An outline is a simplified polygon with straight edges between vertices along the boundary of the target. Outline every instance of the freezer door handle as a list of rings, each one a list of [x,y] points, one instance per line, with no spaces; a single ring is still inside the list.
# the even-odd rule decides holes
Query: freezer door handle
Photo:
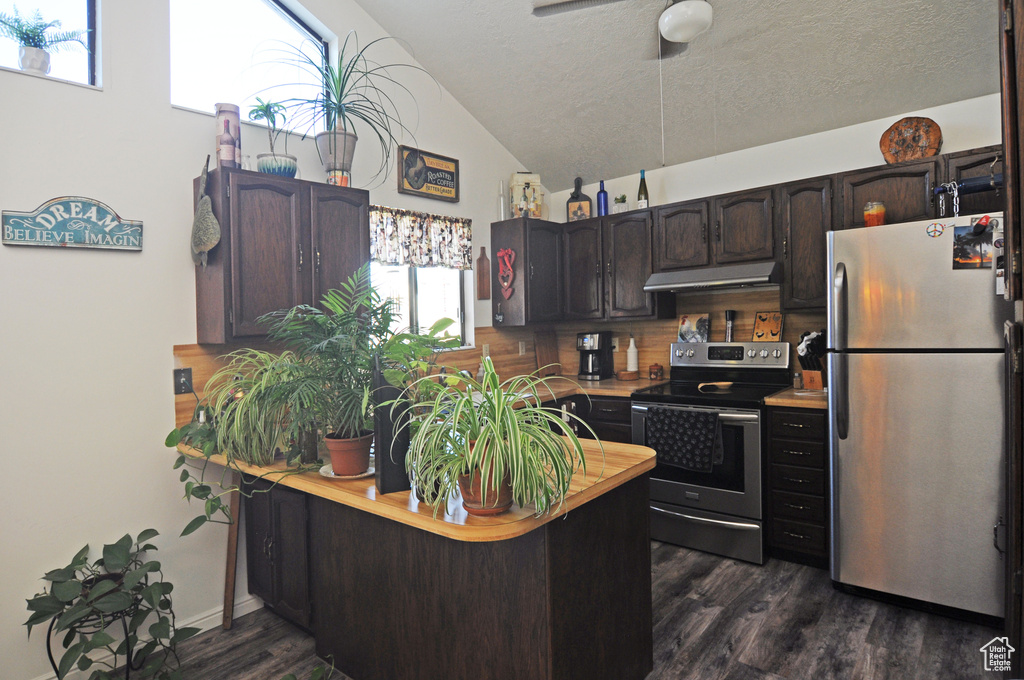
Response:
[[[837,350],[846,350],[848,345],[848,316],[847,312],[848,298],[848,284],[846,268],[844,263],[840,262],[836,264],[834,276],[832,293],[833,297],[833,316],[832,320],[833,326],[831,330],[833,347]]]
[[[846,439],[849,431],[849,407],[848,376],[848,355],[844,353],[837,353],[833,355],[834,360],[832,364],[831,387],[835,394],[835,415],[836,433],[839,439]]]

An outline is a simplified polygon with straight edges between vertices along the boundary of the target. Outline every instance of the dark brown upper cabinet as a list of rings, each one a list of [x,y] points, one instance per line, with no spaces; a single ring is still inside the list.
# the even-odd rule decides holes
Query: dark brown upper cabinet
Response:
[[[604,303],[605,269],[603,265],[602,232],[602,218],[590,218],[590,219],[567,223],[563,232],[563,273],[564,281],[565,317],[571,319],[601,319],[604,315]]]
[[[833,209],[833,177],[822,177],[789,183],[776,187],[776,223],[779,227],[780,242],[779,246],[783,267],[783,280],[781,292],[782,309],[816,308],[825,306],[827,278],[826,266],[826,232],[832,229]]]
[[[563,230],[561,224],[528,218],[517,218],[491,224],[491,240],[493,259],[491,266],[492,289],[492,322],[495,327],[521,326],[527,323],[559,320],[562,312],[562,246]],[[505,278],[506,286],[502,286],[502,252],[511,250],[512,279]]]
[[[653,236],[654,271],[659,272],[709,265],[708,224],[709,201],[705,199],[692,201],[662,206],[656,209]]]
[[[838,174],[839,208],[835,229],[859,228],[864,226],[863,210],[866,203],[877,200],[885,204],[886,210],[885,222],[889,224],[930,219],[935,216],[933,189],[940,180],[942,157],[933,157],[926,159]]]
[[[207,267],[196,267],[197,323],[198,342],[218,344],[266,335],[256,319],[267,313],[301,304],[315,304],[326,290],[334,288],[369,259],[368,194],[364,191],[234,169],[217,169],[209,173],[208,193],[221,227],[221,241],[208,255]]]
[[[712,247],[715,263],[720,264],[769,259],[773,258],[773,204],[772,187],[733,193],[717,197],[714,201],[715,226]]]
[[[982,177],[986,179],[1003,173],[1002,146],[991,146],[950,154],[945,157],[946,163],[945,182],[955,181],[960,182],[966,179]],[[1005,189],[962,195],[959,199],[959,215],[994,212],[1002,212],[1005,208]],[[945,199],[945,216],[953,215],[952,196],[947,195]]]

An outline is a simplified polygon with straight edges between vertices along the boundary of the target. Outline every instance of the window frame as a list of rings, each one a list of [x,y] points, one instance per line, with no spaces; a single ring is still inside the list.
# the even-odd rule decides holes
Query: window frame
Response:
[[[421,268],[406,264],[408,270],[409,284],[409,328],[414,332],[419,333],[423,330],[419,326],[418,300],[419,294],[418,277],[415,272]],[[467,347],[466,326],[466,287],[464,270],[449,269],[457,273],[459,282],[459,318],[454,320],[458,327],[461,347]]]

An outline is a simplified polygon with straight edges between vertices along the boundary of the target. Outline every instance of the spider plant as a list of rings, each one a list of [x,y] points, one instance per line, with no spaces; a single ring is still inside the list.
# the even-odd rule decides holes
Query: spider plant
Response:
[[[501,382],[490,358],[485,357],[483,379],[479,381],[464,374],[447,375],[438,389],[428,392],[428,398],[412,405],[413,432],[406,460],[407,468],[427,502],[435,505],[435,516],[443,501],[454,494],[461,476],[463,485],[477,473],[482,480],[482,503],[485,508],[492,507],[497,490],[506,478],[510,482],[512,499],[522,507],[532,504],[536,515],[558,511],[564,504],[573,475],[578,471],[587,472],[587,463],[580,440],[559,410],[542,406],[542,393],[555,396],[548,383],[553,379],[524,374]],[[587,430],[594,433],[583,421],[570,414],[565,414]]]

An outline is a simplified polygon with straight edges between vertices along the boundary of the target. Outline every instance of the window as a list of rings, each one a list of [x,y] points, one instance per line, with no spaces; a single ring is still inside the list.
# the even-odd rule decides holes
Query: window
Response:
[[[266,100],[281,101],[295,95],[285,83],[314,84],[310,76],[294,66],[280,63],[286,47],[313,49],[322,57],[326,57],[326,42],[275,0],[170,0],[171,104],[177,106],[213,113],[217,102],[239,104],[242,119],[246,120],[249,107],[254,104],[257,95]]]
[[[464,345],[465,339],[464,317],[462,306],[464,295],[464,277],[461,270],[438,267],[423,268],[406,265],[383,264],[373,260],[371,264],[371,281],[381,295],[394,301],[398,311],[394,330],[409,328],[414,331],[427,330],[439,319],[450,318],[456,322],[446,330],[449,334],[458,336]]]
[[[16,7],[20,18],[31,20],[38,10],[44,22],[59,21],[61,25],[46,32],[51,36],[57,32],[83,31],[82,41],[85,47],[72,42],[51,52],[49,77],[92,85],[97,85],[96,70],[97,33],[96,16],[96,0],[18,0],[14,2],[7,0],[0,0],[0,11],[12,17]],[[0,66],[19,70],[19,44],[13,40],[3,38],[0,42]]]

